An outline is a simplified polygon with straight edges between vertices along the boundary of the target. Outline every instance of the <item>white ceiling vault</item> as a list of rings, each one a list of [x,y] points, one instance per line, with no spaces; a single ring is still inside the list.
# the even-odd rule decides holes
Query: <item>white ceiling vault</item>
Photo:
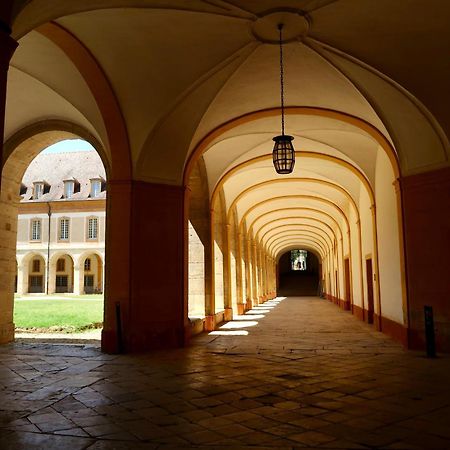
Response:
[[[192,155],[204,157],[210,194],[223,188],[227,206],[236,205],[239,221],[245,216],[247,225],[256,218],[247,210],[264,199],[275,197],[274,204],[259,207],[261,211],[286,208],[290,200],[283,201],[283,196],[297,194],[307,196],[300,206],[311,210],[299,211],[309,226],[320,218],[324,234],[337,213],[330,207],[313,200],[314,196],[328,199],[349,215],[354,203],[370,201],[370,190],[376,190],[377,167],[390,147],[390,156],[403,176],[449,165],[450,103],[448,84],[450,73],[450,5],[442,0],[207,0],[79,0],[71,3],[58,0],[16,0],[12,31],[19,44],[9,71],[5,140],[25,127],[46,120],[63,120],[83,128],[102,143],[114,170],[114,157],[107,120],[86,72],[74,63],[76,58],[39,28],[49,22],[88,50],[108,82],[118,104],[127,135],[134,179],[176,185],[182,184],[186,165]],[[285,19],[290,40],[285,43],[286,105],[291,108],[286,119],[286,132],[293,135],[298,157],[295,172],[276,185],[269,184],[278,178],[265,155],[271,155],[272,137],[280,132],[278,47],[269,41],[272,14]],[[285,210],[280,218],[294,215]],[[258,184],[246,194],[241,193]]]

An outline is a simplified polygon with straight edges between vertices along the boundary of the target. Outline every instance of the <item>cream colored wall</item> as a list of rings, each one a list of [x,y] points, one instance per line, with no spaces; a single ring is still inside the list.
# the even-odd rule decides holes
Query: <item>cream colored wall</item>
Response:
[[[382,316],[400,323],[404,323],[403,305],[402,296],[402,283],[400,265],[399,218],[398,219],[397,199],[394,184],[394,175],[389,161],[385,153],[380,151],[377,156],[375,192],[377,209],[377,225],[379,260],[379,275],[382,311]]]
[[[355,212],[351,209],[349,216],[349,221],[351,225],[352,232],[350,234],[352,256],[351,265],[352,288],[353,298],[353,303],[357,306],[363,308],[364,304],[363,303],[364,297],[363,290],[364,286],[361,281],[362,274],[361,270],[362,264],[361,251],[359,235],[359,229],[357,225],[357,217]],[[346,228],[344,227],[342,232],[347,234]]]
[[[369,196],[361,185],[361,192],[358,206],[360,211],[361,229],[362,255],[363,276],[364,296],[364,305],[367,310],[367,287],[366,262],[366,257],[371,254],[373,273],[377,277],[376,271],[375,258],[375,254],[373,250],[373,237],[372,214],[370,207],[371,206]],[[375,313],[379,313],[377,302],[376,289],[376,280],[373,281],[374,293],[374,309]]]
[[[96,247],[104,247],[105,233],[105,211],[91,212],[52,213],[51,220],[50,242],[57,246],[76,245],[78,249],[81,244],[87,248]],[[30,242],[31,220],[35,218],[41,219],[42,223],[41,242],[48,242],[48,214],[20,214],[18,220],[18,228],[17,239],[18,249],[26,249],[28,245],[30,249],[36,248],[38,242]],[[87,221],[89,217],[98,217],[99,221],[98,240],[87,240]],[[62,218],[70,218],[69,240],[62,242],[58,240],[59,232],[59,220]]]
[[[191,318],[205,316],[205,261],[204,246],[190,221],[188,223],[189,244],[188,267],[189,274],[188,285],[188,316]]]

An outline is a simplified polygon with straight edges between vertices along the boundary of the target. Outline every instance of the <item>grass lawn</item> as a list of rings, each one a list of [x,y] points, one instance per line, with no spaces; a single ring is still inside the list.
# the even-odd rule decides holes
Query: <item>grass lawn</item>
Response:
[[[24,329],[39,328],[61,327],[66,331],[77,331],[95,323],[101,323],[103,320],[103,296],[92,296],[53,298],[51,296],[34,298],[26,297],[16,297],[14,311],[14,320],[16,327]]]

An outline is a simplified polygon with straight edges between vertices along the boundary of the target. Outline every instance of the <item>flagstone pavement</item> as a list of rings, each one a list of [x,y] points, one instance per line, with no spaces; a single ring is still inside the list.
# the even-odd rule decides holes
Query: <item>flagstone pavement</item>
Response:
[[[75,449],[103,450],[148,449],[248,449],[259,450],[319,448],[332,449],[450,449],[450,356],[428,359],[421,353],[405,351],[395,342],[325,300],[309,297],[292,297],[268,302],[257,307],[215,332],[196,337],[188,348],[162,351],[136,356],[102,354],[97,345],[66,345],[18,342],[0,347],[0,449]]]

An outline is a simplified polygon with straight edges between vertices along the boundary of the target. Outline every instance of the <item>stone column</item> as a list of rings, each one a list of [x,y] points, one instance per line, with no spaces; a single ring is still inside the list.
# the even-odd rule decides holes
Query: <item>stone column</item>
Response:
[[[56,291],[56,260],[52,261],[51,257],[49,262],[46,261],[45,267],[44,278],[44,292],[46,292],[49,294],[54,294]],[[47,289],[47,269],[48,271],[48,292]]]
[[[81,265],[77,263],[76,266],[74,263],[73,272],[73,294],[76,295],[80,295],[84,294],[84,267]]]
[[[216,314],[216,295],[215,291],[216,273],[216,257],[215,253],[216,231],[216,214],[214,208],[210,207],[210,241],[209,252],[205,251],[205,260],[207,254],[209,255],[208,264],[205,262],[205,331],[212,331],[215,329],[216,321],[215,312]],[[206,269],[209,265],[209,275],[208,277]]]
[[[258,280],[258,269],[257,256],[256,243],[252,238],[251,244],[250,251],[251,249],[252,271],[252,298],[253,304],[259,304]]]
[[[236,255],[236,275],[237,281],[236,285],[237,291],[237,314],[242,315],[245,311],[244,296],[242,278],[243,280],[243,274],[242,265],[243,261],[242,236],[241,232],[238,232],[237,236],[237,240],[236,247],[237,248]]]
[[[231,260],[232,242],[232,238],[231,234],[232,232],[230,223],[226,223],[225,227],[225,248],[223,264],[225,285],[224,286],[224,320],[228,321],[232,320],[233,315],[232,304],[232,276],[236,275],[231,273]]]
[[[19,264],[18,266],[17,277],[17,294],[22,295],[23,295],[27,292],[28,288],[28,283],[26,278],[24,277],[28,278],[28,276],[26,268],[23,264]]]
[[[245,268],[246,290],[244,294],[245,296],[245,309],[247,310],[252,308],[252,298],[251,275],[251,271],[250,248],[250,241],[246,233],[243,238],[243,245],[244,249],[243,252],[245,261]]]
[[[15,202],[17,199],[10,194],[2,190],[0,198],[0,344],[13,341],[14,337],[13,309],[14,301],[14,283],[16,268],[16,262],[17,208]],[[6,1],[0,7],[0,127],[0,161],[4,161],[3,154],[4,122],[5,117],[6,95],[7,76],[10,60],[18,43],[10,37],[10,29],[8,25],[1,20],[8,16],[3,14],[9,12],[12,2]]]

